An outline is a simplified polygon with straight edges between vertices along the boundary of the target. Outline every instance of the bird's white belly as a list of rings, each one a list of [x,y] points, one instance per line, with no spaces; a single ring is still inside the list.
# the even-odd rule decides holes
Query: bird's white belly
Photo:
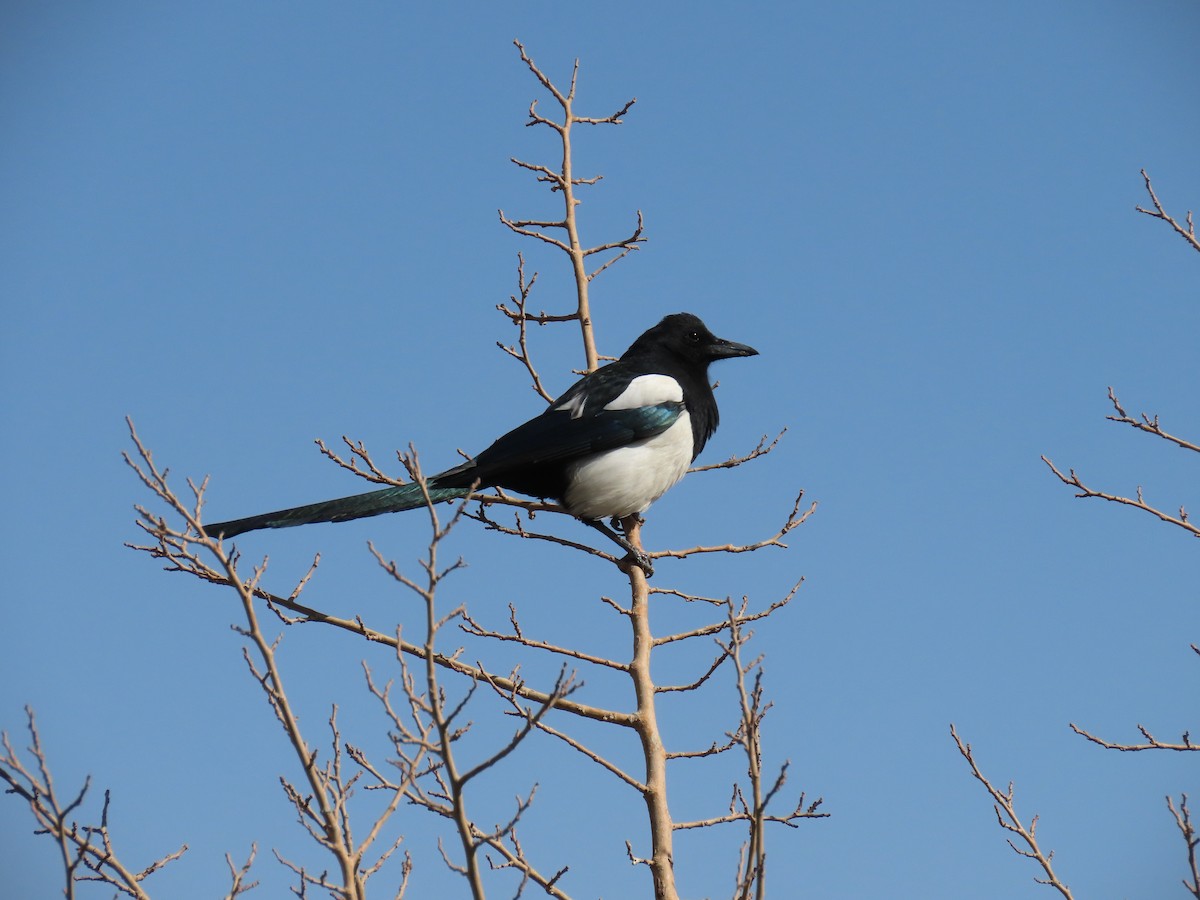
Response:
[[[657,435],[574,464],[568,475],[568,486],[563,499],[570,512],[580,518],[597,520],[643,512],[656,500],[684,476],[692,460],[693,435],[689,415],[685,410],[671,427]]]

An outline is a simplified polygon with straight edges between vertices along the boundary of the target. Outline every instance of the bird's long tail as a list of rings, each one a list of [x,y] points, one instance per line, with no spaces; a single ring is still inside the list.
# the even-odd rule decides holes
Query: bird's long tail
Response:
[[[345,521],[417,508],[425,505],[425,498],[418,484],[389,487],[371,492],[268,513],[226,522],[203,525],[208,536],[229,538],[251,531],[268,528],[283,528],[315,523]],[[433,503],[465,497],[471,492],[469,487],[437,486],[432,478],[427,489]]]

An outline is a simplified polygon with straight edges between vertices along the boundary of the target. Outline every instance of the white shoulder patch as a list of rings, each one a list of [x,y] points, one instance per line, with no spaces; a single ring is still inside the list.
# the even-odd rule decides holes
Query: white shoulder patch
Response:
[[[555,407],[556,411],[561,411],[568,412],[572,419],[578,419],[582,414],[585,404],[586,396],[582,392],[570,400]]]
[[[603,408],[610,410],[631,409],[652,406],[669,402],[679,402],[683,400],[683,392],[679,383],[670,376],[658,374],[649,374],[635,377],[623,392]]]

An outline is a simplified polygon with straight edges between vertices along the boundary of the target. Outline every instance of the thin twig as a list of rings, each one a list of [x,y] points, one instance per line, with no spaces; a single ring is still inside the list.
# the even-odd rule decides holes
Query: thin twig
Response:
[[[804,523],[816,511],[818,504],[815,500],[807,509],[801,512],[800,507],[804,494],[802,489],[797,496],[792,509],[784,523],[774,535],[756,542],[740,545],[729,543],[721,545],[700,545],[680,550],[656,550],[648,554],[653,558],[685,558],[693,555],[715,553],[728,553],[735,554],[755,551],[768,547],[786,548],[788,545],[782,541],[783,537]]]
[[[1154,208],[1146,209],[1139,205],[1135,207],[1136,211],[1167,222],[1173,230],[1186,240],[1195,250],[1200,251],[1200,239],[1197,235],[1191,209],[1186,214],[1186,228],[1166,212],[1155,192],[1150,178],[1145,169],[1141,169],[1141,174]]]
[[[1160,741],[1140,723],[1136,726],[1147,742],[1142,744],[1126,744],[1111,742],[1094,735],[1071,722],[1068,726],[1077,734],[1096,744],[1105,748],[1128,752],[1149,750],[1200,751],[1200,745],[1194,744],[1190,741],[1190,732],[1185,731],[1182,735],[1180,743],[1171,743]]]
[[[1039,818],[1035,815],[1027,828],[1021,821],[1014,808],[1014,785],[1010,782],[1006,792],[1002,792],[992,784],[979,768],[973,756],[971,745],[962,741],[955,730],[955,726],[951,724],[950,731],[957,748],[970,767],[973,777],[983,785],[994,801],[994,810],[999,826],[1006,831],[1019,837],[1021,842],[1027,849],[1021,849],[1011,838],[1006,840],[1014,852],[1021,856],[1035,860],[1042,869],[1046,877],[1033,879],[1039,883],[1053,887],[1064,897],[1071,900],[1072,896],[1069,887],[1059,879],[1052,867],[1053,850],[1045,854],[1037,843],[1036,832]]]
[[[774,450],[788,429],[784,427],[769,444],[765,433],[760,439],[756,447],[746,454],[742,455],[732,455],[727,459],[721,462],[689,468],[689,473],[717,470],[736,467],[770,453]]]
[[[1191,822],[1187,794],[1181,794],[1178,810],[1175,806],[1171,797],[1167,795],[1166,800],[1168,807],[1185,842],[1187,849],[1187,860],[1191,879],[1190,883],[1185,877],[1182,883],[1187,890],[1196,898],[1200,899],[1200,861],[1197,856],[1197,848],[1200,843],[1200,838]]]
[[[1096,498],[1136,508],[1151,514],[1162,521],[1175,525],[1200,538],[1200,527],[1189,521],[1189,517],[1185,508],[1181,506],[1177,515],[1172,515],[1147,503],[1144,498],[1141,486],[1138,487],[1134,498],[1111,494],[1103,491],[1093,489],[1084,484],[1073,469],[1069,469],[1069,474],[1065,474],[1046,456],[1042,454],[1041,459],[1061,482],[1077,490],[1076,498]]]
[[[1108,386],[1108,396],[1117,414],[1105,417],[1111,421],[1127,424],[1139,430],[1156,436],[1189,450],[1200,453],[1200,445],[1166,432],[1160,427],[1158,414],[1151,417],[1143,412],[1140,419],[1132,418],[1122,406],[1116,395],[1113,386]]]
[[[93,881],[106,884],[127,896],[143,900],[150,900],[141,883],[148,877],[182,856],[189,847],[185,844],[178,850],[155,860],[139,872],[135,872],[122,862],[116,851],[109,827],[110,792],[105,791],[99,825],[81,825],[71,817],[81,808],[91,784],[89,775],[73,800],[64,805],[59,799],[31,706],[25,708],[31,744],[27,750],[35,764],[28,766],[15,751],[6,732],[1,734],[0,779],[8,785],[7,791],[25,800],[39,827],[35,833],[50,835],[57,843],[62,861],[64,880],[63,895],[70,900],[76,896],[75,883],[81,881]]]

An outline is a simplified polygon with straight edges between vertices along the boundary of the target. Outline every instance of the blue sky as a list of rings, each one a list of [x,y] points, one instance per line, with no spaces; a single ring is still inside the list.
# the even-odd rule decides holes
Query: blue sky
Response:
[[[735,472],[691,476],[651,510],[645,539],[655,548],[755,539],[775,527],[800,487],[821,506],[784,552],[660,564],[656,584],[769,603],[804,575],[796,603],[757,631],[769,690],[768,763],[792,760],[792,787],[822,796],[831,818],[769,836],[775,895],[1005,898],[1046,895],[1011,851],[948,736],[953,720],[997,784],[1010,780],[1076,897],[1180,897],[1185,854],[1162,797],[1200,789],[1194,762],[1180,756],[1106,753],[1070,733],[1071,720],[1115,740],[1135,740],[1138,721],[1168,740],[1195,726],[1196,540],[1143,514],[1073,497],[1038,460],[1042,452],[1098,487],[1200,509],[1200,483],[1191,454],[1107,421],[1106,388],[1194,440],[1200,434],[1198,257],[1162,223],[1137,214],[1144,166],[1171,212],[1200,206],[1196,3],[1140,3],[682,5],[434,4],[8,3],[0,17],[0,289],[4,304],[4,627],[0,631],[0,727],[21,738],[24,703],[36,706],[47,751],[64,791],[89,774],[113,792],[112,828],[134,865],[189,842],[188,856],[149,883],[156,896],[207,897],[226,889],[223,858],[259,841],[261,894],[278,897],[288,882],[268,848],[312,859],[276,783],[295,763],[241,662],[232,597],[166,572],[121,545],[138,537],[131,504],[148,500],[121,461],[127,414],[174,478],[212,476],[208,510],[219,519],[351,493],[361,485],[317,455],[312,439],[362,438],[381,461],[412,440],[433,469],[539,411],[519,367],[493,347],[512,336],[494,307],[514,291],[518,249],[541,274],[534,305],[565,311],[572,292],[564,260],[505,231],[495,210],[533,218],[556,208],[508,158],[554,160],[550,135],[523,126],[529,101],[541,95],[510,43],[516,37],[558,82],[580,57],[579,108],[601,116],[638,97],[625,125],[577,136],[577,170],[606,176],[579,207],[585,242],[621,237],[642,209],[650,243],[593,284],[600,350],[614,355],[663,314],[686,308],[762,356],[716,367],[723,423],[702,461],[716,461],[788,426],[777,452]],[[639,802],[557,747],[529,745],[479,793],[485,817],[537,780],[543,786],[524,839],[548,865],[570,863],[575,897],[645,895],[645,874],[627,867],[623,840],[643,841]],[[471,563],[445,597],[499,624],[510,601],[545,634],[619,649],[621,635],[597,597],[622,592],[618,574],[566,552],[463,527],[453,548]],[[246,536],[247,558],[270,554],[272,585],[285,593],[318,549],[323,563],[309,602],[394,624],[413,610],[367,557],[366,539],[412,566],[427,541],[422,516]],[[387,659],[339,635],[291,629],[282,660],[313,737],[336,700],[345,729],[366,744],[383,726],[361,684],[360,659],[386,670]],[[0,806],[0,854],[14,896],[49,896],[59,885],[53,846],[10,796]],[[728,894],[738,834],[678,837],[679,886],[688,898]],[[435,856],[439,823],[409,810],[398,821],[418,862],[413,895],[463,890]],[[664,705],[667,737],[700,746],[719,736],[727,696]],[[681,818],[721,810],[736,765],[674,774]],[[566,389],[581,358],[573,329],[535,332],[535,351],[552,390]]]

